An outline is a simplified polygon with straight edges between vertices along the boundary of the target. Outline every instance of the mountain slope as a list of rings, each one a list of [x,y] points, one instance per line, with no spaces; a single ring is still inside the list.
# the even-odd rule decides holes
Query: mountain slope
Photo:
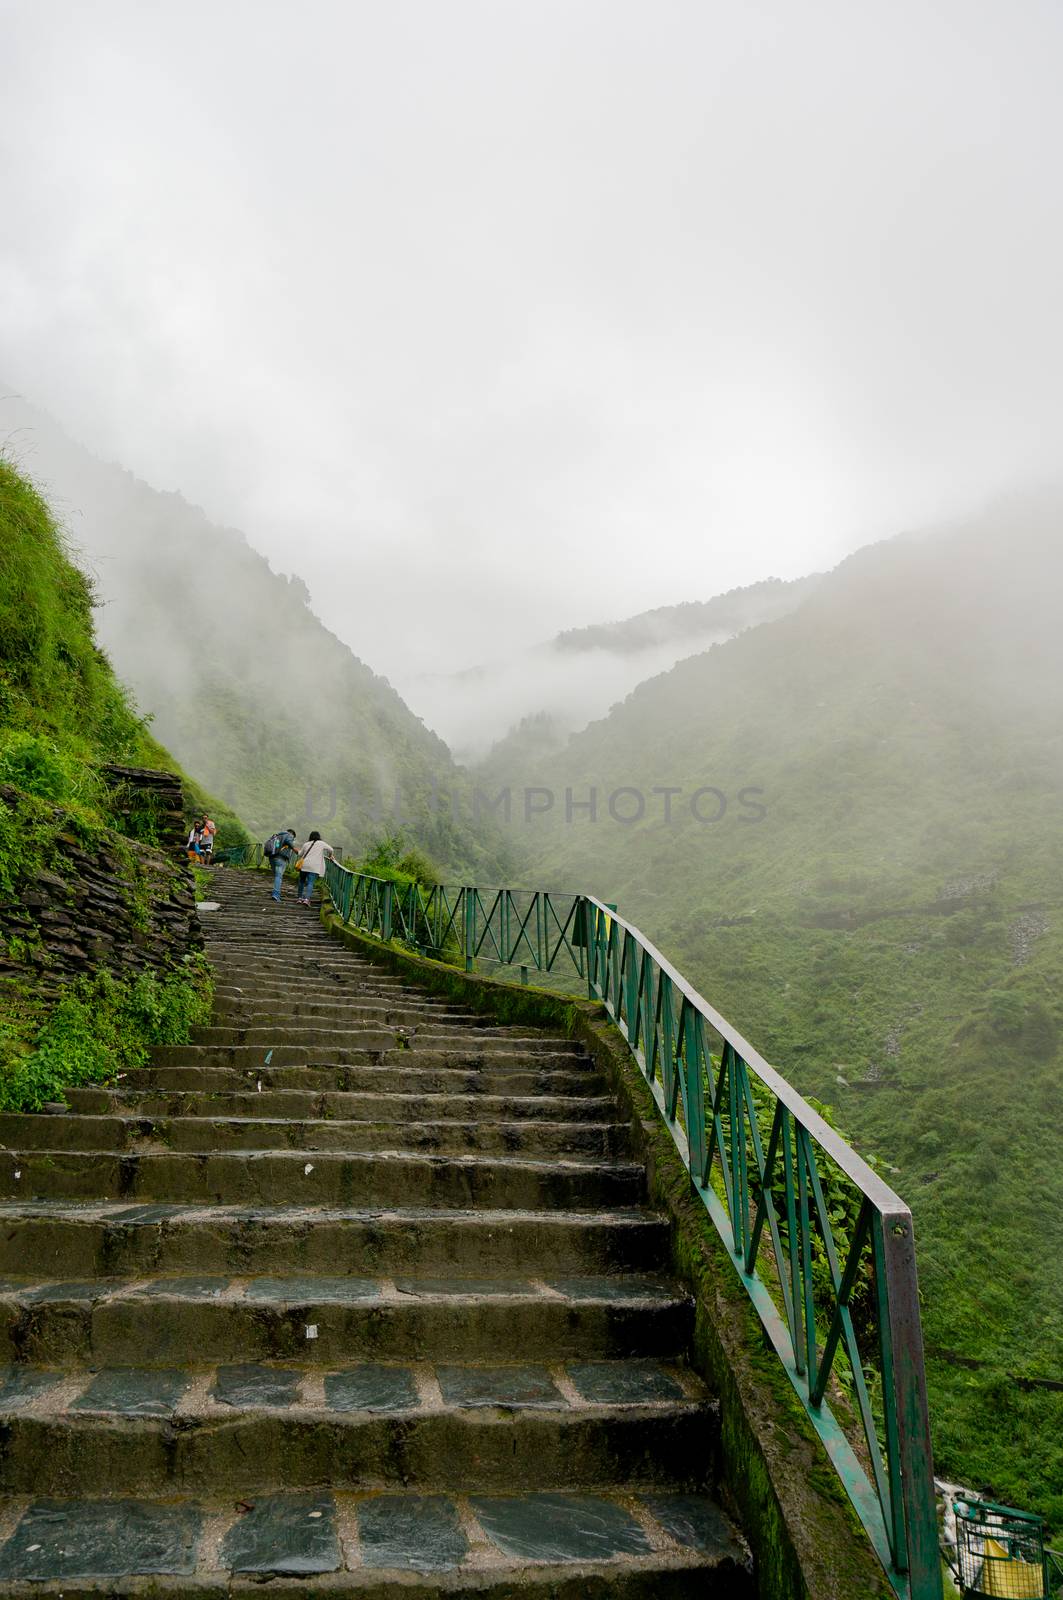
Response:
[[[545,729],[560,744],[648,678],[672,667],[681,658],[795,609],[820,581],[817,575],[788,582],[771,579],[700,601],[658,608],[620,621],[568,630],[531,649],[518,650],[504,660],[454,673],[423,675],[409,684],[410,694],[433,726],[439,727],[461,760],[490,766],[492,772],[510,762],[505,780],[515,781],[517,767],[542,744]]]
[[[69,439],[53,421],[19,400],[0,404],[0,422],[22,464],[62,514],[96,578],[103,606],[99,621],[100,639],[141,704],[150,708],[159,737],[262,836],[289,821],[300,831],[316,823],[337,845],[353,849],[386,828],[403,827],[447,864],[479,866],[486,856],[434,806],[435,787],[447,784],[455,771],[447,747],[412,713],[387,681],[377,676],[314,617],[302,582],[277,575],[236,530],[216,526],[178,495],[156,491],[117,466],[100,462]]]
[[[832,1102],[842,1126],[896,1169],[893,1181],[915,1210],[932,1364],[932,1406],[939,1471],[1044,1511],[1063,1528],[1063,1394],[1022,1379],[1063,1380],[1063,1174],[1058,1155],[1063,1113],[1063,737],[1061,733],[1063,508],[1051,499],[1016,501],[929,538],[894,540],[860,552],[827,577],[797,612],[679,664],[537,766],[534,782],[581,799],[598,789],[598,821],[579,811],[565,827],[560,799],[541,825],[539,877],[559,885],[585,884],[617,902],[802,1091]]]

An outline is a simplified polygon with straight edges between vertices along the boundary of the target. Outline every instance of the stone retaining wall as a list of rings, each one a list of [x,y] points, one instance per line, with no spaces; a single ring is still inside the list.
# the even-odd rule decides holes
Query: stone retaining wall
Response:
[[[100,846],[87,846],[70,831],[67,814],[54,810],[56,831],[45,870],[30,864],[28,873],[16,886],[15,894],[0,906],[0,980],[22,980],[37,993],[55,991],[71,980],[105,968],[118,976],[133,977],[146,968],[165,968],[203,945],[196,913],[194,882],[183,853],[183,820],[177,842],[164,851],[114,832],[104,834]],[[178,804],[176,815],[180,817],[180,786],[171,774],[138,773],[135,787],[139,801],[152,791],[148,778],[159,778],[157,815],[174,815],[173,790],[177,785]],[[0,801],[15,811],[20,798],[18,792],[0,784]]]

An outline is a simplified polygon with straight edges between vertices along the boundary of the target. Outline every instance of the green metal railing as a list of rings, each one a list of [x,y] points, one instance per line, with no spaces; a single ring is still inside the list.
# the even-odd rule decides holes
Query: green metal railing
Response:
[[[669,963],[641,933],[610,906],[590,895],[392,883],[327,863],[326,888],[340,917],[366,932],[473,966],[478,958],[549,974],[560,966],[577,974],[623,1035],[689,1172],[691,1183],[728,1252],[786,1373],[812,1421],[898,1595],[908,1600],[940,1600],[941,1580],[912,1218],[907,1206],[837,1133]],[[848,1433],[836,1414],[847,1408],[854,1414]]]
[[[1063,1551],[1057,1551],[1046,1548],[1045,1553],[1046,1571],[1049,1594],[1063,1596]]]

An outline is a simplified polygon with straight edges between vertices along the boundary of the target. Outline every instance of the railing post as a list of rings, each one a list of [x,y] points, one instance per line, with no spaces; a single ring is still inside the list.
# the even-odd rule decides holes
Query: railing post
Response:
[[[474,955],[476,940],[476,891],[474,887],[465,886],[462,891],[464,898],[464,933],[465,967],[466,972],[472,972],[474,963]]]
[[[894,1523],[902,1540],[907,1532],[907,1549],[896,1550],[895,1561],[901,1567],[907,1559],[911,1600],[941,1600],[942,1585],[931,1446],[913,1226],[910,1214],[876,1217],[873,1226],[877,1233],[876,1268],[881,1266],[885,1280],[889,1343],[893,1372],[893,1393],[883,1395],[884,1406],[894,1408],[902,1507],[895,1508]]]
[[[381,937],[386,942],[390,942],[392,935],[393,893],[393,884],[388,880],[384,885],[384,890],[382,899],[381,922]]]

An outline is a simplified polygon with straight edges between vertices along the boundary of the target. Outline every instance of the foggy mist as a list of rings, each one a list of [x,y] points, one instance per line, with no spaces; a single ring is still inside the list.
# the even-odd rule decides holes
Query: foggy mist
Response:
[[[187,4],[178,12],[117,0],[92,8],[6,0],[0,66],[0,153],[6,176],[0,232],[0,373],[96,451],[246,532],[277,569],[300,575],[325,623],[395,683],[499,660],[571,626],[825,567],[868,540],[964,507],[996,487],[1054,470],[1060,448],[1061,232],[1051,172],[1063,111],[1056,89],[1063,11],[1046,0],[1009,8],[963,0],[876,10],[841,4],[608,3],[335,5]]]

